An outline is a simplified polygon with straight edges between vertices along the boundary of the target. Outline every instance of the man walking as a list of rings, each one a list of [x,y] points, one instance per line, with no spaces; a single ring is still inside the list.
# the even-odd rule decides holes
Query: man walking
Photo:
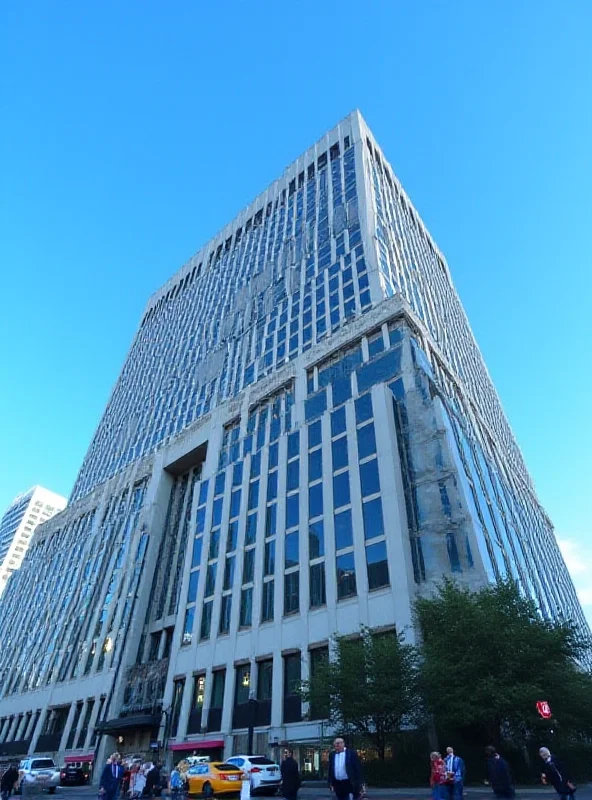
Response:
[[[115,752],[108,761],[104,768],[100,779],[99,794],[103,796],[104,800],[116,800],[123,777],[123,768],[121,765],[121,755]]]
[[[516,794],[513,787],[509,765],[497,752],[495,747],[489,745],[485,750],[487,759],[488,779],[495,796],[503,800],[512,800]]]
[[[293,756],[293,750],[286,750],[284,753],[284,758],[281,764],[282,788],[282,793],[285,800],[297,800],[298,791],[301,785],[301,779],[298,765]]]
[[[540,747],[539,754],[544,763],[542,776],[543,783],[552,785],[559,796],[560,800],[573,800],[576,788],[566,767],[567,766],[555,758],[547,747]]]
[[[448,793],[449,800],[462,800],[464,784],[465,769],[464,760],[455,754],[453,747],[447,747],[445,760],[446,780],[444,785]]]
[[[10,764],[9,768],[4,773],[0,781],[0,790],[1,800],[8,800],[19,779],[19,772],[15,764]]]
[[[335,793],[337,800],[349,800],[349,794],[353,795],[354,800],[359,797],[362,787],[363,780],[360,760],[355,750],[346,747],[343,738],[336,738],[334,742],[334,751],[330,755],[329,760],[328,781],[330,790]]]

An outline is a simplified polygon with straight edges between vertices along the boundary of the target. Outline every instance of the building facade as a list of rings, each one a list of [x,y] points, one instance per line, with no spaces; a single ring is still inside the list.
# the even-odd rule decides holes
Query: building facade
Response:
[[[67,504],[67,499],[40,486],[35,486],[15,498],[9,506],[0,522],[0,596],[1,596],[11,575],[20,567],[31,542],[33,534],[38,525],[50,519],[57,513],[65,508]]]
[[[43,527],[0,604],[0,627],[5,645],[0,652],[0,754],[49,753],[74,760],[102,759],[108,747],[141,754],[158,745],[169,760],[188,751],[226,756],[246,749],[248,728],[254,727],[256,751],[272,753],[285,741],[297,746],[303,765],[316,770],[327,730],[301,702],[297,688],[324,656],[333,633],[356,633],[362,626],[412,632],[412,604],[446,574],[473,588],[512,575],[546,618],[572,618],[586,638],[590,634],[548,518],[539,502],[468,323],[445,262],[359,113],[355,111],[314,145],[151,298],[79,474],[67,510]]]

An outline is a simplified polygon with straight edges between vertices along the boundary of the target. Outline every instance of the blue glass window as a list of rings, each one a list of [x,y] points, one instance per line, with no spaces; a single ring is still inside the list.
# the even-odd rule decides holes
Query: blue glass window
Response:
[[[255,542],[256,538],[257,526],[257,513],[254,513],[247,516],[245,536],[245,545],[251,544]]]
[[[299,562],[299,540],[298,531],[286,535],[285,540],[285,567],[286,569],[297,566]]]
[[[254,578],[255,549],[256,548],[252,548],[244,551],[243,571],[242,582],[244,584],[252,582]]]
[[[210,535],[209,548],[209,553],[208,557],[210,560],[218,557],[220,538],[220,529],[218,528],[212,530]]]
[[[275,538],[265,543],[264,564],[264,575],[266,576],[274,574],[275,568]]]
[[[298,455],[299,453],[299,433],[298,431],[289,435],[288,440],[288,460]]]
[[[202,615],[200,629],[200,639],[206,639],[210,637],[211,627],[212,611],[213,603],[214,602],[210,601],[203,604]]]
[[[189,645],[192,640],[192,634],[195,616],[195,607],[190,607],[192,608],[187,609],[185,614],[183,631],[183,635],[181,645]]]
[[[251,483],[249,487],[249,494],[248,509],[252,510],[256,508],[258,504],[259,492],[259,479]]]
[[[226,558],[225,565],[223,585],[223,590],[228,590],[232,589],[234,579],[235,565],[235,556],[231,556]]]
[[[322,478],[322,450],[318,449],[308,454],[308,473],[309,482]]]
[[[389,575],[386,546],[386,542],[382,541],[366,547],[366,553],[368,580],[370,590],[384,587],[389,585]]]
[[[379,383],[386,381],[400,372],[401,364],[401,349],[397,348],[386,353],[382,356],[362,366],[357,370],[358,390],[360,393],[364,392],[372,386]]]
[[[261,455],[259,452],[252,455],[251,460],[251,466],[250,475],[251,479],[259,476],[260,472],[261,462]]]
[[[277,508],[277,504],[274,503],[266,508],[265,538],[276,535]]]
[[[196,520],[196,533],[203,533],[205,529],[205,514],[206,510],[205,507],[197,509]]]
[[[262,608],[261,622],[265,622],[273,619],[274,615],[274,580],[263,583]]]
[[[308,426],[308,443],[309,449],[321,444],[322,440],[322,431],[321,424],[320,420],[313,423]]]
[[[309,578],[310,594],[310,607],[314,608],[322,606],[326,604],[325,564],[322,562],[310,566]]]
[[[309,524],[309,558],[312,559],[320,557],[325,554],[324,531],[324,525],[322,520],[317,521]]]
[[[360,466],[360,473],[362,496],[365,497],[380,492],[380,484],[378,466],[378,459],[374,459],[361,465]]]
[[[358,448],[358,456],[360,460],[376,453],[376,443],[375,432],[373,423],[370,423],[361,428],[359,428],[357,432]]]
[[[269,459],[268,468],[272,469],[278,466],[278,443],[269,446]]]
[[[239,623],[239,627],[249,627],[252,623],[252,598],[253,592],[252,588],[247,588],[242,590],[241,595],[241,599]]]
[[[240,510],[241,494],[241,490],[239,489],[232,492],[231,496],[230,513],[230,517],[231,519],[239,516]]]
[[[323,498],[322,483],[309,487],[309,518],[314,518],[323,514]]]
[[[219,633],[221,634],[229,632],[230,626],[232,596],[232,594],[222,596],[221,615],[219,625]]]
[[[332,451],[333,471],[336,471],[345,467],[348,466],[348,460],[347,437],[343,437],[333,441],[331,445]]]
[[[192,603],[196,601],[197,595],[198,586],[199,578],[199,570],[190,573],[189,583],[188,590],[187,599],[187,603]]]
[[[364,533],[365,539],[372,539],[384,535],[384,526],[383,519],[381,498],[379,497],[367,502],[362,505],[364,525]]]
[[[353,545],[353,529],[351,511],[352,510],[348,509],[340,513],[334,515],[335,537],[335,542],[336,550],[340,550]]]
[[[207,502],[208,480],[201,482],[200,488],[198,505],[203,505]]]
[[[326,389],[322,390],[305,401],[305,417],[308,422],[322,415],[327,410],[327,400]]]
[[[215,585],[216,573],[216,563],[208,565],[206,575],[205,592],[205,596],[207,597],[213,594]]]
[[[299,458],[293,461],[288,463],[287,468],[287,491],[291,491],[297,489],[299,486],[299,467],[300,463]]]
[[[199,537],[194,540],[193,546],[192,559],[191,566],[192,568],[200,566],[202,551],[203,537]]]
[[[215,483],[215,497],[224,493],[225,479],[225,472],[221,472],[216,476]]]
[[[238,486],[242,484],[243,474],[243,463],[238,461],[233,467],[233,486]]]
[[[295,571],[284,576],[284,614],[289,614],[299,612],[299,572]]]
[[[286,528],[290,528],[299,525],[299,494],[297,493],[286,498]]]
[[[219,498],[214,501],[213,508],[212,526],[215,527],[219,526],[221,524],[222,512],[222,508],[223,498]]]
[[[227,540],[226,551],[230,552],[236,549],[237,540],[238,536],[238,522],[237,521],[229,523],[228,527]]]
[[[333,502],[334,508],[338,508],[350,503],[349,471],[346,471],[333,477]]]
[[[338,599],[342,599],[356,595],[356,582],[355,571],[354,552],[338,555],[336,561],[337,593]]]
[[[277,471],[271,473],[268,475],[267,492],[267,502],[277,499],[278,481],[278,475]]]
[[[332,437],[338,436],[340,434],[346,432],[346,425],[345,408],[341,408],[331,413],[331,433]]]

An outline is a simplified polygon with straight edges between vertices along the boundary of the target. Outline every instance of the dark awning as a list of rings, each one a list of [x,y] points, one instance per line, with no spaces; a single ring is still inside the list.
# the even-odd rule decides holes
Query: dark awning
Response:
[[[160,715],[137,715],[125,717],[116,718],[99,723],[96,727],[97,732],[102,733],[117,734],[123,731],[128,731],[131,729],[150,729],[159,727],[161,718]]]

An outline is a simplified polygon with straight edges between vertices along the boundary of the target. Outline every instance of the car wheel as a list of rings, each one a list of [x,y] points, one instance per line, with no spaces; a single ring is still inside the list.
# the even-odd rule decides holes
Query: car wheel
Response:
[[[212,787],[210,782],[207,781],[203,784],[202,789],[202,793],[204,797],[204,798],[208,798],[213,797],[213,792]]]
[[[51,787],[49,788],[48,789],[48,793],[51,794],[55,794],[56,792],[56,787]]]

